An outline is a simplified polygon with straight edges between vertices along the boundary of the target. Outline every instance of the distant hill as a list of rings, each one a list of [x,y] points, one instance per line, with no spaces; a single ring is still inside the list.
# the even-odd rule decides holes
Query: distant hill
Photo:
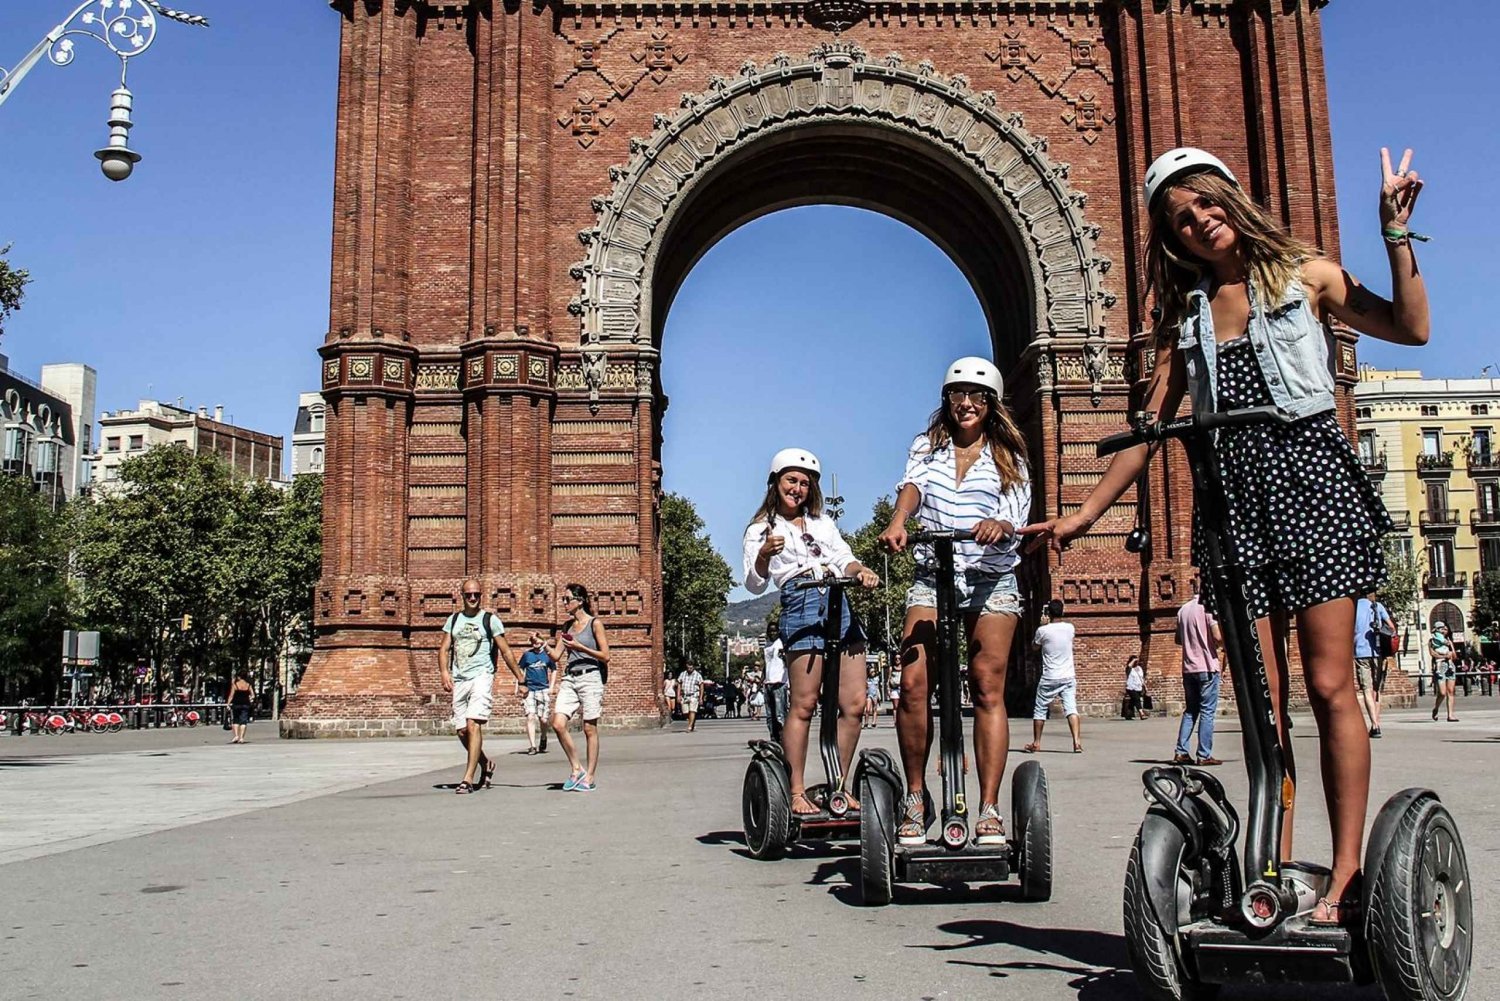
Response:
[[[772,590],[767,593],[740,602],[730,603],[723,614],[728,633],[759,634],[763,632],[767,616],[779,601],[779,592]]]

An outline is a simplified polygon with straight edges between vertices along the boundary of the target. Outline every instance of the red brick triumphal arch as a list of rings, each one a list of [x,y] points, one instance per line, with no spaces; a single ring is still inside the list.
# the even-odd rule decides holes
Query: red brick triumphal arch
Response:
[[[624,726],[657,724],[663,636],[656,510],[660,473],[662,325],[680,281],[714,241],[755,216],[799,203],[853,204],[893,215],[931,237],[968,276],[983,306],[1016,411],[1032,440],[1037,513],[1070,509],[1099,473],[1091,443],[1123,425],[1133,387],[1146,373],[1137,179],[1154,154],[1187,141],[1214,147],[1311,242],[1337,247],[1317,0],[996,0],[979,3],[505,3],[333,0],[342,21],[331,321],[322,353],[322,390],[328,401],[324,556],[313,661],[283,725],[289,735],[423,732],[443,727],[447,711],[435,667],[438,634],[463,576],[477,576],[506,625],[523,630],[557,622],[560,586],[577,579],[593,589],[616,646],[605,719]],[[1028,568],[1034,596],[1061,595],[1079,614],[1085,702],[1115,705],[1124,653],[1160,647],[1190,580],[1184,473],[1169,456],[1150,475],[1151,562],[1122,550],[1137,503],[1130,495],[1064,564]],[[516,716],[504,684],[495,719]],[[1353,347],[1344,345],[1339,372],[1353,376]]]

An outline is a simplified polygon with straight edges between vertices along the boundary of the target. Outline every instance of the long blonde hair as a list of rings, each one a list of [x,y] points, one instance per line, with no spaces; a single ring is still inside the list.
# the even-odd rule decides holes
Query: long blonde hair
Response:
[[[1009,411],[992,390],[985,388],[984,393],[987,406],[987,411],[982,430],[998,472],[1003,489],[1009,490],[1029,481],[1027,443]],[[945,389],[940,405],[930,416],[926,434],[930,449],[936,451],[951,443],[956,425],[950,411]]]
[[[1236,250],[1246,267],[1251,282],[1266,304],[1279,301],[1294,281],[1300,281],[1300,265],[1306,260],[1321,256],[1317,250],[1293,236],[1264,209],[1248,197],[1240,187],[1214,171],[1203,171],[1180,178],[1161,193],[1151,214],[1151,226],[1146,253],[1147,293],[1154,292],[1160,313],[1154,330],[1157,348],[1175,346],[1177,330],[1186,316],[1188,295],[1210,272],[1209,266],[1191,255],[1177,238],[1169,213],[1167,193],[1173,188],[1182,188],[1203,197],[1209,204],[1222,208],[1237,237]]]

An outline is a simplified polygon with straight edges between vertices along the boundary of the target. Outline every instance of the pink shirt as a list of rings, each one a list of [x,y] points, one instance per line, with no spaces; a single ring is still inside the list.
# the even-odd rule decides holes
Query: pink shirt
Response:
[[[1199,674],[1219,671],[1218,644],[1213,635],[1214,620],[1196,595],[1180,608],[1177,618],[1176,642],[1183,648],[1183,674]]]

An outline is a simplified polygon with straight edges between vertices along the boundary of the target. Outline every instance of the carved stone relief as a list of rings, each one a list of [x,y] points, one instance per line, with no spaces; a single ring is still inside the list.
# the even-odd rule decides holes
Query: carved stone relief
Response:
[[[573,50],[574,58],[567,72],[554,82],[554,88],[563,89],[578,81],[573,105],[555,120],[586,149],[615,122],[608,110],[610,105],[629,96],[642,81],[648,79],[658,85],[665,82],[671,69],[687,60],[688,54],[678,50],[669,33],[663,30],[652,30],[646,39],[616,57],[613,49],[606,53],[608,43],[626,29],[617,25],[595,38],[576,38],[561,26],[558,31],[559,37]],[[601,87],[589,87],[584,80],[596,80]]]
[[[985,58],[1001,67],[1013,84],[1028,76],[1034,80],[1046,96],[1059,98],[1069,105],[1069,109],[1061,114],[1061,120],[1076,129],[1085,143],[1091,146],[1114,120],[1108,101],[1113,83],[1104,37],[1091,29],[1086,33],[1077,33],[1055,20],[1048,19],[1045,28],[1068,42],[1067,64],[1054,65],[1061,57],[1033,53],[1019,30],[1007,30],[995,50],[984,52]]]

